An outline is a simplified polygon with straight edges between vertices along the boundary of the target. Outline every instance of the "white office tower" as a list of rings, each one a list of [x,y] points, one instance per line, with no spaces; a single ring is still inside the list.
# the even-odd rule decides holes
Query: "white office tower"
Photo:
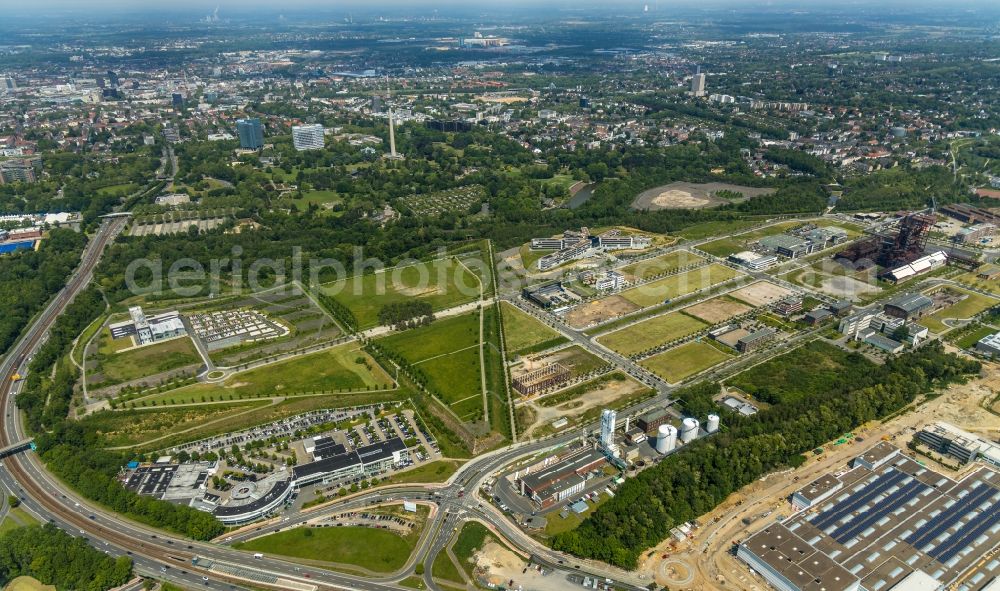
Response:
[[[601,444],[604,448],[611,448],[614,444],[614,434],[616,423],[616,410],[606,409],[602,411],[601,424],[601,436],[600,440]]]
[[[324,148],[324,127],[320,124],[310,124],[312,125],[292,126],[292,134],[293,144],[296,150],[301,151],[319,149]]]
[[[8,93],[17,90],[16,84],[13,78],[9,76],[0,77],[0,93]]]
[[[698,72],[692,77],[691,86],[691,91],[694,96],[700,97],[705,95],[706,79],[706,74]]]
[[[683,418],[680,434],[680,438],[683,443],[689,443],[697,438],[699,427],[699,420],[689,417],[684,419]]]
[[[672,425],[664,424],[659,426],[655,448],[658,453],[663,454],[669,453],[675,449],[677,440],[677,429]]]
[[[720,419],[718,415],[713,414],[709,414],[707,418],[707,423],[706,430],[709,434],[718,431],[719,427]]]

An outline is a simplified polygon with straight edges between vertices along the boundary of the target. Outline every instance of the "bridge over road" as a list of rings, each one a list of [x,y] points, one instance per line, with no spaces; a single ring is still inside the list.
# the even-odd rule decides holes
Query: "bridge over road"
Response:
[[[1,459],[20,452],[36,448],[33,439],[26,439],[21,441],[14,443],[0,449],[0,459]]]

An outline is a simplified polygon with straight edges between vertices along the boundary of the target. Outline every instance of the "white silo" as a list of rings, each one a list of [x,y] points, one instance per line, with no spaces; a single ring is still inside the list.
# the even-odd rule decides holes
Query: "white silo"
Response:
[[[720,419],[718,415],[714,414],[709,414],[707,417],[707,423],[706,430],[709,434],[718,431],[719,427]]]
[[[655,448],[658,453],[663,454],[673,451],[676,446],[677,434],[677,429],[672,425],[664,424],[659,426]]]
[[[684,419],[683,418],[680,434],[680,438],[683,443],[689,443],[697,438],[699,427],[699,420],[689,417]]]

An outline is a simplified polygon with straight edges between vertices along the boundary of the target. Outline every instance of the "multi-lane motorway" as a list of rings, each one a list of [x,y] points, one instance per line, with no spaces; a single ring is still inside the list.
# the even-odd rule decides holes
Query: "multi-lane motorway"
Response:
[[[598,563],[572,559],[555,552],[530,537],[492,505],[477,494],[482,484],[517,459],[568,443],[586,434],[586,429],[579,429],[546,439],[517,444],[470,460],[445,485],[382,487],[321,510],[296,515],[224,541],[227,545],[277,528],[286,529],[331,512],[337,512],[369,506],[389,498],[418,500],[435,506],[422,537],[406,569],[378,580],[308,567],[267,556],[258,559],[222,544],[192,542],[145,526],[91,504],[74,493],[48,473],[34,453],[16,454],[0,461],[0,486],[19,496],[26,510],[76,536],[86,536],[94,546],[114,556],[127,555],[133,559],[137,572],[188,587],[236,588],[241,585],[309,591],[321,589],[352,589],[364,591],[385,591],[402,588],[397,584],[411,572],[417,561],[425,565],[424,580],[429,589],[439,588],[431,576],[431,565],[464,521],[475,519],[487,524],[512,545],[561,576],[571,573],[613,579],[622,587],[640,589],[647,583],[635,575]],[[28,362],[43,342],[51,326],[77,293],[86,287],[104,249],[127,223],[123,217],[108,218],[92,238],[82,258],[80,267],[61,291],[31,325],[0,366],[0,406],[4,413],[0,435],[0,448],[24,439],[14,401],[18,385],[9,378],[14,373],[25,374]],[[658,390],[655,397],[621,412],[619,416],[634,415],[654,405],[669,404],[673,386],[640,371],[631,361],[602,348],[602,357],[618,364]],[[191,565],[195,556],[237,568],[213,569]],[[593,343],[578,331],[562,331],[593,351]]]
[[[130,555],[138,572],[188,587],[236,588],[250,582],[244,577],[193,566],[191,562],[195,556],[230,565],[245,565],[251,575],[262,574],[277,581],[252,581],[254,587],[317,589],[354,589],[364,591],[384,591],[400,588],[391,580],[381,581],[305,567],[269,557],[257,559],[223,545],[195,542],[166,534],[105,510],[78,496],[46,471],[39,458],[30,452],[6,457],[0,465],[0,486],[21,498],[23,507],[41,520],[50,522],[72,535],[86,537],[95,547],[113,556]],[[520,456],[565,443],[579,436],[580,432],[566,434],[554,439],[518,445],[486,455],[466,464],[436,495],[412,486],[383,489],[355,500],[345,507],[362,506],[387,497],[417,496],[419,492],[437,507],[421,546],[413,556],[429,566],[463,519],[479,518],[516,545],[554,566],[564,559],[529,538],[491,506],[478,500],[474,492],[492,473]],[[14,402],[19,385],[9,378],[15,373],[25,374],[29,363],[58,317],[77,294],[87,286],[105,248],[126,225],[126,217],[113,217],[104,221],[87,246],[78,269],[63,289],[34,321],[0,365],[0,406],[4,412],[0,441],[0,448],[25,438]],[[576,563],[566,567],[571,570],[601,572],[598,566]],[[437,588],[428,568],[424,578],[431,589]],[[296,521],[282,524],[287,527],[306,520],[300,515]]]

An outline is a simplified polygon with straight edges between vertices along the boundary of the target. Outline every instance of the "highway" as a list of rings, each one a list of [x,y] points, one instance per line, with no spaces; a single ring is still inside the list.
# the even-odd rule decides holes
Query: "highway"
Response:
[[[132,521],[81,498],[52,476],[33,452],[18,453],[0,461],[0,485],[18,496],[27,511],[75,536],[87,537],[95,547],[113,556],[128,555],[133,559],[137,572],[189,588],[239,588],[244,585],[262,588],[314,590],[323,589],[348,589],[364,591],[403,589],[397,583],[411,574],[416,563],[425,564],[424,580],[429,589],[440,588],[431,577],[431,565],[463,522],[473,519],[482,521],[527,556],[557,572],[554,577],[572,573],[616,580],[625,588],[642,589],[649,583],[638,576],[600,563],[569,558],[532,539],[478,493],[483,483],[518,459],[569,443],[589,433],[590,425],[544,439],[514,444],[468,461],[445,484],[382,487],[314,511],[296,514],[223,540],[224,544],[194,542]],[[417,500],[434,506],[410,563],[401,571],[377,579],[324,570],[266,556],[259,559],[226,546],[265,533],[298,525],[326,514],[369,506],[389,498]],[[126,217],[108,217],[92,238],[75,273],[64,288],[37,317],[0,365],[0,404],[5,414],[0,431],[0,448],[25,439],[14,403],[18,385],[9,378],[13,373],[23,373],[61,312],[88,283],[106,245],[125,227]],[[619,416],[636,415],[653,406],[670,405],[674,386],[656,378],[631,361],[603,347],[596,347],[591,339],[579,331],[565,330],[557,318],[528,309],[534,316],[542,316],[577,343],[625,369],[630,374],[657,389],[657,396],[620,412]],[[229,567],[211,569],[191,564],[195,556]],[[778,347],[743,360],[752,363],[773,355]],[[516,295],[502,298],[519,305]]]
[[[49,473],[35,453],[27,452],[6,457],[0,464],[0,486],[21,498],[24,509],[43,521],[48,521],[71,535],[85,537],[92,545],[112,556],[130,556],[137,572],[189,588],[220,588],[235,589],[252,582],[254,587],[380,591],[400,589],[395,583],[315,569],[268,557],[256,559],[220,544],[195,542],[151,528],[97,506],[74,493]],[[430,501],[438,505],[420,547],[411,561],[423,560],[429,567],[464,518],[478,518],[488,523],[504,537],[531,552],[541,553],[554,564],[563,559],[529,538],[488,503],[482,503],[474,493],[485,478],[518,457],[563,444],[580,435],[582,431],[547,440],[518,445],[480,457],[464,466]],[[76,295],[87,286],[105,248],[124,228],[128,219],[124,215],[106,218],[89,242],[79,266],[62,291],[47,305],[0,364],[0,406],[5,410],[0,435],[0,448],[25,439],[15,398],[21,383],[9,379],[15,372],[25,376],[28,365],[56,321]],[[389,496],[402,497],[425,489],[410,487],[381,490],[330,510],[340,511],[353,506],[361,506]],[[264,576],[268,581],[256,580],[191,565],[195,556],[233,566],[242,565],[252,576]],[[318,515],[313,512],[281,526],[287,527]],[[430,588],[437,589],[428,567],[425,577]]]

